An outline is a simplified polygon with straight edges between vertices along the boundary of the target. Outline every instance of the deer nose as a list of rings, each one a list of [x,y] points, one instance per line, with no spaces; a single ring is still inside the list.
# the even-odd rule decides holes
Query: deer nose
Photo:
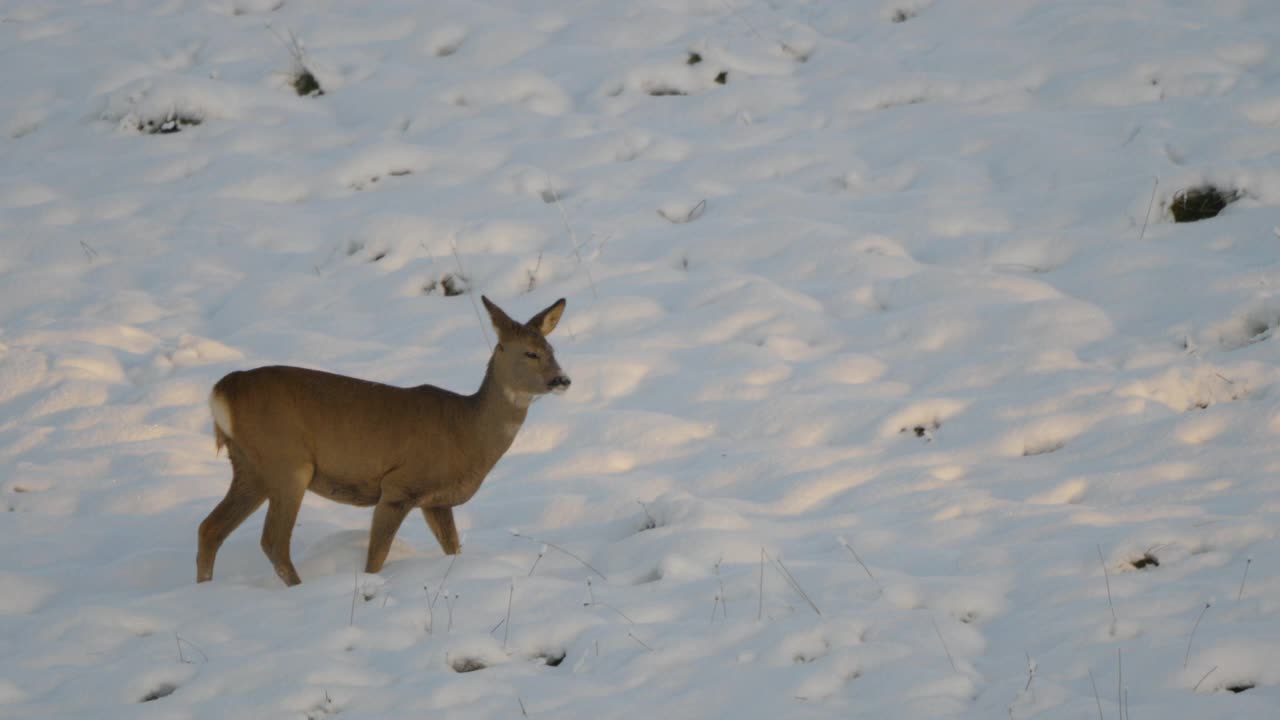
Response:
[[[569,377],[562,375],[554,378],[547,384],[552,391],[563,391],[568,389],[571,384],[571,381]]]

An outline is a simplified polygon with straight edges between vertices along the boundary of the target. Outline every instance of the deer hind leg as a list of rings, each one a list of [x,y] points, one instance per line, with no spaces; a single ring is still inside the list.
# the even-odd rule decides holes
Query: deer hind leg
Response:
[[[239,451],[233,447],[230,452],[233,471],[233,477],[229,488],[224,498],[205,519],[201,524],[198,532],[197,583],[212,580],[214,564],[217,552],[228,536],[252,514],[267,499],[259,478],[253,472]]]
[[[262,548],[278,576],[289,586],[298,585],[301,580],[291,560],[290,548],[292,531],[307,488],[314,476],[314,466],[309,463],[286,470],[278,470],[270,473],[272,487],[268,494],[268,509],[261,541]]]
[[[452,507],[436,507],[434,508],[423,508],[423,513],[426,521],[446,555],[457,555],[460,551],[460,543],[454,520]]]

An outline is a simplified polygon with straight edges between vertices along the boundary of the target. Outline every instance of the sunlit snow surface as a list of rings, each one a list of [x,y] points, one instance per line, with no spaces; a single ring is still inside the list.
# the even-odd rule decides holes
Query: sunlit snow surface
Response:
[[[94,2],[0,1],[0,716],[19,718],[844,718],[1265,718],[1280,708],[1280,414],[1275,330],[1280,318],[1280,5],[1269,0],[885,0],[636,2],[191,0]],[[458,516],[465,550],[453,564],[412,515],[380,576],[362,575],[369,511],[308,497],[292,539],[302,586],[285,590],[260,551],[261,511],[223,545],[212,584],[194,584],[196,527],[225,491],[231,469],[215,452],[206,400],[210,385],[230,369],[289,362],[405,385],[428,382],[468,393],[478,385],[491,339],[476,310],[481,291],[521,318],[564,296],[569,307],[553,339],[573,391],[539,401],[512,449]],[[1174,225],[1167,208],[1178,191],[1208,183],[1243,195],[1216,219]],[[290,36],[325,95],[296,96]]]

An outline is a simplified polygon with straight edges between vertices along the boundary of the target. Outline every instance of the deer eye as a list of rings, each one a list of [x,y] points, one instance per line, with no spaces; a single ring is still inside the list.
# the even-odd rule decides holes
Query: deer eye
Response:
[[[526,357],[531,359],[536,360],[540,359],[540,356],[536,353],[531,351],[527,351],[524,353]]]

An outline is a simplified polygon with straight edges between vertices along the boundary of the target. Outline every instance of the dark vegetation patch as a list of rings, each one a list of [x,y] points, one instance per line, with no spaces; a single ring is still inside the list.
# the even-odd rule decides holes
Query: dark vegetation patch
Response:
[[[651,85],[646,87],[646,91],[649,95],[657,97],[670,96],[684,96],[688,95],[687,91],[667,85]]]
[[[662,570],[660,567],[656,567],[635,579],[632,585],[642,585],[657,582],[663,579],[664,575]]]
[[[1230,692],[1237,694],[1241,693],[1247,690],[1252,689],[1257,686],[1253,683],[1246,682],[1237,684],[1229,685],[1224,688]]]
[[[458,673],[468,673],[484,669],[489,666],[481,660],[477,658],[464,657],[452,660],[450,663],[451,668]]]
[[[893,11],[890,19],[892,23],[903,23],[910,19],[914,18],[917,14],[915,10],[902,8]]]
[[[644,519],[639,529],[639,533],[657,528],[659,524],[656,519],[649,510],[647,505],[644,502],[637,500],[637,502],[640,506],[644,515]]]
[[[446,273],[438,280],[432,280],[423,285],[422,291],[423,295],[430,295],[438,292],[447,297],[462,295],[470,291],[470,280],[465,276],[460,274]]]
[[[178,133],[186,128],[200,125],[203,121],[202,117],[192,114],[179,113],[175,111],[161,118],[141,119],[137,122],[136,129],[141,133],[154,135]]]
[[[903,427],[899,429],[899,433],[905,433],[909,431],[919,438],[931,439],[932,432],[940,429],[940,423],[936,420],[932,420],[926,423],[920,423]]]
[[[1225,189],[1212,185],[1204,185],[1182,190],[1175,194],[1170,204],[1169,208],[1176,223],[1194,222],[1215,217],[1228,205],[1240,199],[1244,193],[1236,189]]]
[[[727,71],[721,71],[715,76],[714,81],[718,84],[723,85],[727,83]]]
[[[325,95],[325,93],[313,72],[304,66],[300,66],[295,72],[291,85],[298,96],[305,97],[317,97]]]
[[[1131,565],[1136,569],[1144,569],[1148,567],[1159,567],[1160,563],[1157,557],[1150,552],[1145,552],[1141,557],[1131,561]]]
[[[568,654],[562,649],[552,651],[548,651],[536,654],[533,659],[541,662],[545,665],[551,667],[557,667],[561,665]]]
[[[699,53],[693,51],[689,51],[687,56],[686,63],[688,65],[695,65],[701,63],[703,59]]]

